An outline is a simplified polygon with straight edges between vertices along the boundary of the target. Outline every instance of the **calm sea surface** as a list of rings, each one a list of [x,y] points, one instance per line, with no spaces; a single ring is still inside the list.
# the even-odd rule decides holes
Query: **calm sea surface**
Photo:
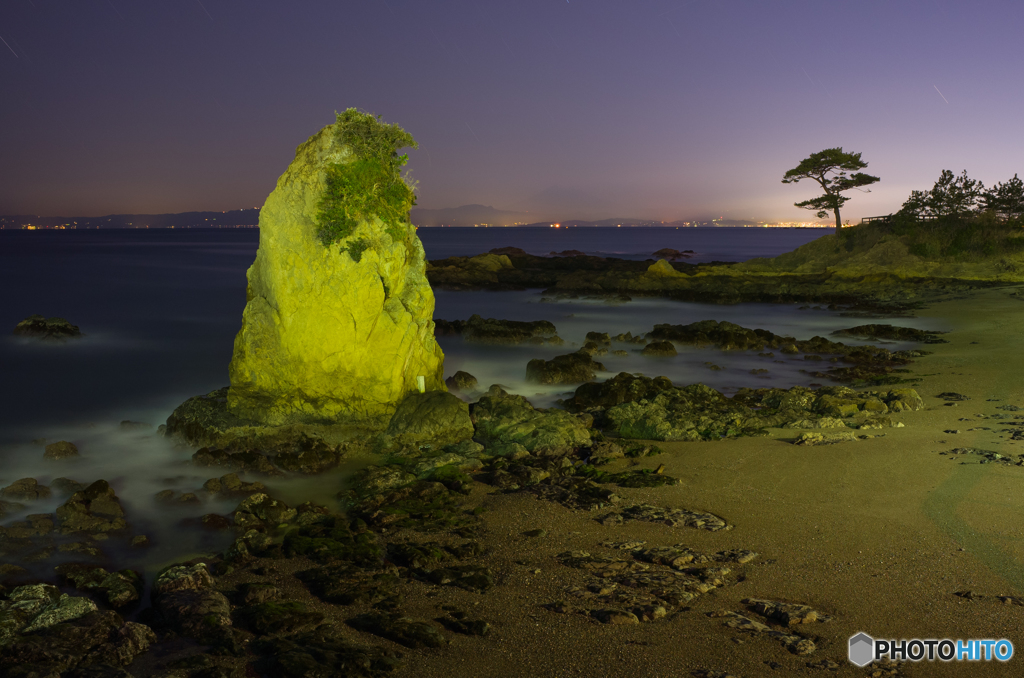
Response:
[[[227,366],[245,302],[245,273],[257,252],[258,230],[0,231],[0,433],[0,487],[27,476],[46,484],[59,475],[86,482],[102,477],[113,484],[136,528],[156,537],[158,547],[146,556],[124,556],[140,567],[151,567],[184,551],[222,548],[175,526],[182,517],[232,509],[212,502],[167,516],[151,497],[161,489],[196,491],[214,472],[189,465],[190,451],[177,449],[155,435],[155,428],[186,398],[227,385]],[[498,347],[465,345],[460,338],[442,337],[447,375],[461,369],[476,375],[484,387],[497,382],[545,407],[572,389],[525,384],[525,364],[531,359],[573,351],[588,331],[643,333],[657,323],[687,323],[705,319],[726,320],[803,339],[855,323],[823,309],[800,309],[795,305],[705,305],[647,298],[615,305],[599,300],[548,301],[538,292],[436,292],[436,318],[464,319],[473,314],[519,320],[550,319],[568,344],[563,347]],[[825,229],[444,229],[420,229],[428,258],[476,254],[501,246],[516,246],[538,255],[572,248],[590,253],[644,259],[661,247],[696,250],[693,261],[742,260],[757,256],[774,256],[829,232]],[[640,356],[633,346],[613,346],[631,351],[625,356],[600,357],[607,368],[601,379],[623,371],[669,376],[677,384],[702,382],[728,392],[742,386],[811,384],[801,359],[776,363],[752,353],[683,348],[675,358],[651,359]],[[10,336],[18,321],[35,313],[68,318],[87,335],[81,340],[53,346]],[[285,500],[330,502],[338,481],[266,481]],[[71,440],[79,446],[83,459],[70,465],[43,462],[41,441]],[[56,496],[5,518],[5,522],[24,514],[52,511],[62,500]],[[148,422],[150,429],[127,431],[117,425],[123,420]],[[933,321],[913,319],[898,322],[928,329],[944,329]],[[768,375],[752,376],[753,368],[768,368]],[[707,362],[726,368],[712,371]]]

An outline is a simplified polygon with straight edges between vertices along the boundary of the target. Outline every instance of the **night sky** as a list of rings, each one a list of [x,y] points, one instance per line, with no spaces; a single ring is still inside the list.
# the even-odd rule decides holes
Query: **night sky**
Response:
[[[578,217],[809,219],[814,215],[791,205],[816,194],[810,184],[781,185],[782,174],[808,154],[833,145],[860,152],[882,181],[867,195],[854,195],[843,218],[889,213],[897,209],[912,189],[929,188],[943,168],[967,171],[988,185],[1024,172],[1024,2],[877,2],[569,0],[461,1],[368,0],[275,2],[252,0],[2,0],[0,18],[0,214],[83,215],[221,210],[261,205],[299,144],[349,106],[371,111],[405,127],[421,144],[409,160],[422,207],[439,208],[478,202],[540,218]]]

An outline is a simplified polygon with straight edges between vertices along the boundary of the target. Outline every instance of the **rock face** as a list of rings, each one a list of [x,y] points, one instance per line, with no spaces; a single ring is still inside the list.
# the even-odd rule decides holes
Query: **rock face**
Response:
[[[418,389],[418,377],[427,391],[443,391],[443,355],[433,336],[434,297],[426,278],[423,248],[411,224],[386,224],[375,214],[359,220],[347,236],[328,246],[321,243],[316,222],[318,206],[327,186],[329,173],[358,160],[351,146],[342,141],[344,122],[324,128],[298,148],[294,159],[263,206],[260,216],[260,243],[255,262],[248,272],[247,300],[230,367],[231,386],[226,398],[230,414],[267,425],[347,420],[380,427],[386,425],[399,402]]]

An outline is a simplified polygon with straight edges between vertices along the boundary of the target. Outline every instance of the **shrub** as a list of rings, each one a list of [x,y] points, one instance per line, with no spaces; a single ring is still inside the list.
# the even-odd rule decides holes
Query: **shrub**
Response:
[[[384,224],[385,230],[395,241],[404,239],[407,234],[409,211],[416,201],[413,189],[399,173],[407,161],[407,155],[398,155],[398,148],[418,146],[411,136],[398,125],[382,123],[379,117],[350,108],[338,114],[335,130],[339,141],[351,150],[352,158],[349,162],[333,164],[327,168],[326,186],[317,206],[315,222],[319,239],[326,247],[350,237],[359,221],[378,217]],[[369,245],[361,238],[346,249],[357,263]]]

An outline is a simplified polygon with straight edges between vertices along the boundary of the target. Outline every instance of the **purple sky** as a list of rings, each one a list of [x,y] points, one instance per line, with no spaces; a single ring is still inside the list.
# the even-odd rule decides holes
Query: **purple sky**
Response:
[[[421,144],[408,165],[419,182],[419,206],[433,209],[477,202],[542,218],[577,217],[808,219],[814,215],[791,205],[816,194],[811,184],[782,185],[781,175],[809,153],[834,145],[861,152],[881,181],[868,195],[854,195],[843,216],[853,219],[897,210],[912,188],[929,188],[943,168],[967,171],[988,185],[1024,172],[1024,2],[827,1],[465,0],[301,0],[4,0],[0,8],[0,213],[65,215],[231,209],[261,205],[302,141],[333,120],[333,111],[355,106],[403,125]]]

